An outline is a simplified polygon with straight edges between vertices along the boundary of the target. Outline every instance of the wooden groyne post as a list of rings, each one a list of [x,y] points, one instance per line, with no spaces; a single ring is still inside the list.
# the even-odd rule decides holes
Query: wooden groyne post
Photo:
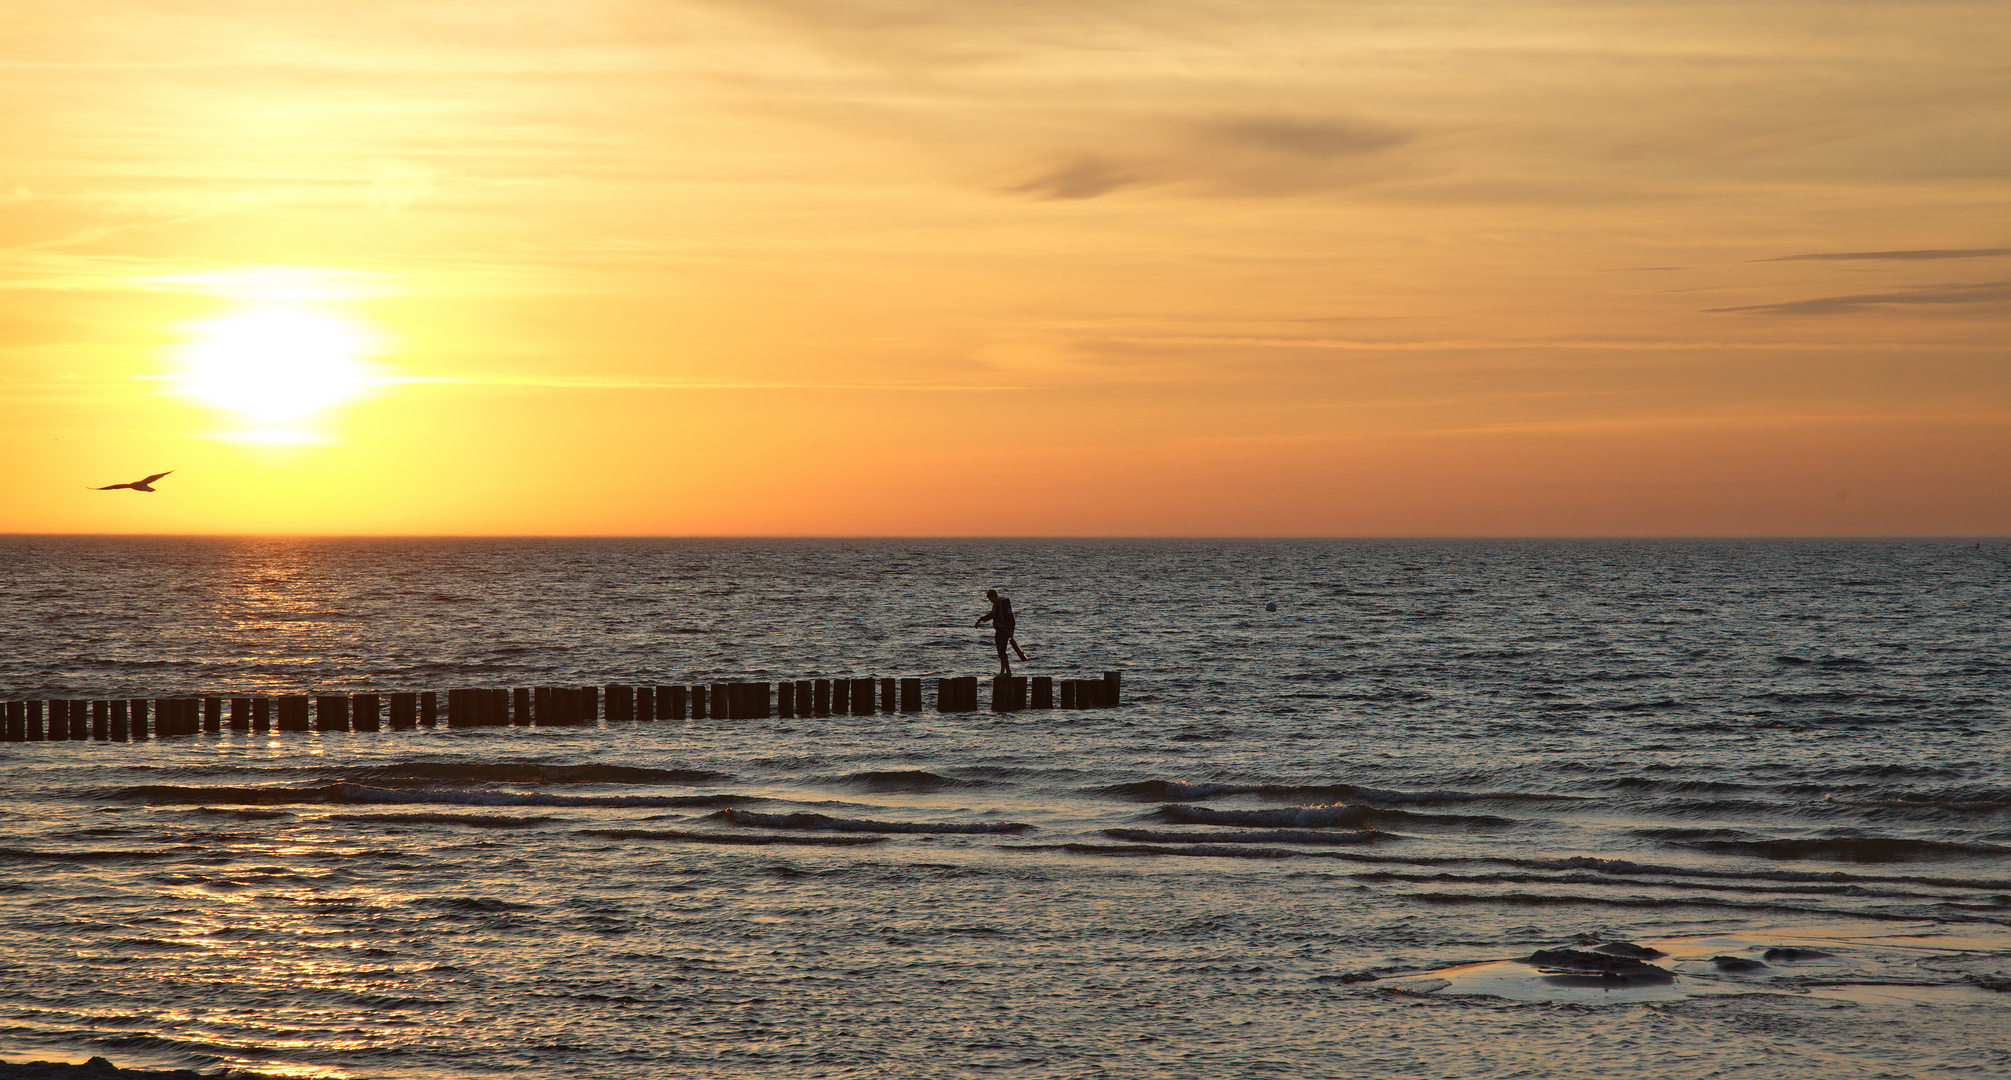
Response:
[[[601,724],[692,719],[738,720],[913,713],[925,709],[924,679],[861,676],[853,678],[647,686],[620,684],[578,687],[461,688],[448,691],[444,718],[448,728],[597,726]],[[145,742],[201,734],[287,732],[371,732],[435,726],[442,717],[436,692],[430,691],[242,697],[163,697],[151,699],[49,699],[0,702],[0,742],[75,741]],[[1122,672],[1108,671],[1099,679],[1003,676],[992,679],[990,710],[1001,713],[1027,710],[1108,708],[1121,703]],[[947,676],[936,679],[935,708],[944,714],[979,710],[979,678]]]
[[[1001,676],[994,677],[992,684],[992,700],[991,707],[993,712],[1012,712],[1025,710],[1027,703],[1027,678],[1022,676]]]
[[[976,711],[978,706],[977,677],[946,677],[938,680],[937,695],[938,711],[942,713]]]

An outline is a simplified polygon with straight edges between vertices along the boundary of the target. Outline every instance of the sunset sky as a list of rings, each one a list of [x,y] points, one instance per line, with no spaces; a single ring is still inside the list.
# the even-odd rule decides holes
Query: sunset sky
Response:
[[[1125,0],[386,0],[1,2],[0,142],[0,532],[731,535],[2008,535],[2011,520],[2011,4],[1983,2],[1573,3]],[[173,469],[155,493],[85,490]]]

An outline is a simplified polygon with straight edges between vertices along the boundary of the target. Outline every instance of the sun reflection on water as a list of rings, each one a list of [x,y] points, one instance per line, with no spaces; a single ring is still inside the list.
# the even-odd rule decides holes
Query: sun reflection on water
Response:
[[[220,879],[198,875],[167,886],[182,907],[156,934],[163,945],[185,953],[182,978],[212,984],[217,1009],[168,1011],[156,1018],[174,1028],[178,1039],[203,1045],[221,1063],[234,1068],[254,1068],[259,1074],[308,1080],[340,1080],[355,1074],[343,1068],[283,1060],[292,1053],[367,1052],[377,1045],[376,1031],[386,1021],[369,1003],[403,998],[412,973],[429,969],[432,964],[378,960],[368,931],[340,919],[347,915],[366,919],[406,899],[372,889],[351,889],[330,863],[364,854],[352,838],[310,832],[285,841],[247,836],[220,840],[214,861],[244,867]],[[308,1007],[272,1007],[269,1002],[304,992],[324,1003]]]

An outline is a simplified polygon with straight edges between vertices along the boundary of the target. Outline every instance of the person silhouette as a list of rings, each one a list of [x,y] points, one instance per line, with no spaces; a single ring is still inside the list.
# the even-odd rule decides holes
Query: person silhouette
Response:
[[[987,589],[985,595],[991,604],[991,610],[976,620],[973,626],[981,626],[988,621],[993,623],[996,648],[1000,664],[1000,675],[1011,676],[1008,648],[1013,639],[1016,623],[1010,600],[1002,596],[994,589]]]

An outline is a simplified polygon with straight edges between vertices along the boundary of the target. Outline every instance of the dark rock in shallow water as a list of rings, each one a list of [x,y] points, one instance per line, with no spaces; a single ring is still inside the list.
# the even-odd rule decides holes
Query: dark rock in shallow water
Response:
[[[1641,960],[1657,959],[1666,956],[1665,952],[1653,948],[1640,946],[1629,942],[1607,942],[1594,947],[1591,951],[1615,956]]]
[[[1336,975],[1324,975],[1316,977],[1313,981],[1327,983],[1354,984],[1378,980],[1380,976],[1367,972],[1353,972]]]
[[[1537,966],[1589,971],[1621,971],[1650,966],[1637,959],[1566,948],[1536,951],[1521,961]]]
[[[1769,965],[1760,961],[1747,958],[1721,955],[1713,957],[1712,961],[1720,971],[1733,972],[1744,972],[1768,969]]]
[[[1666,969],[1629,957],[1568,949],[1538,950],[1520,961],[1563,974],[1550,975],[1547,981],[1571,985],[1609,985],[1613,986],[1667,984],[1674,981],[1675,975]]]
[[[1836,954],[1817,949],[1790,947],[1769,948],[1763,955],[1765,960],[1771,962],[1794,962],[1831,957]]]

